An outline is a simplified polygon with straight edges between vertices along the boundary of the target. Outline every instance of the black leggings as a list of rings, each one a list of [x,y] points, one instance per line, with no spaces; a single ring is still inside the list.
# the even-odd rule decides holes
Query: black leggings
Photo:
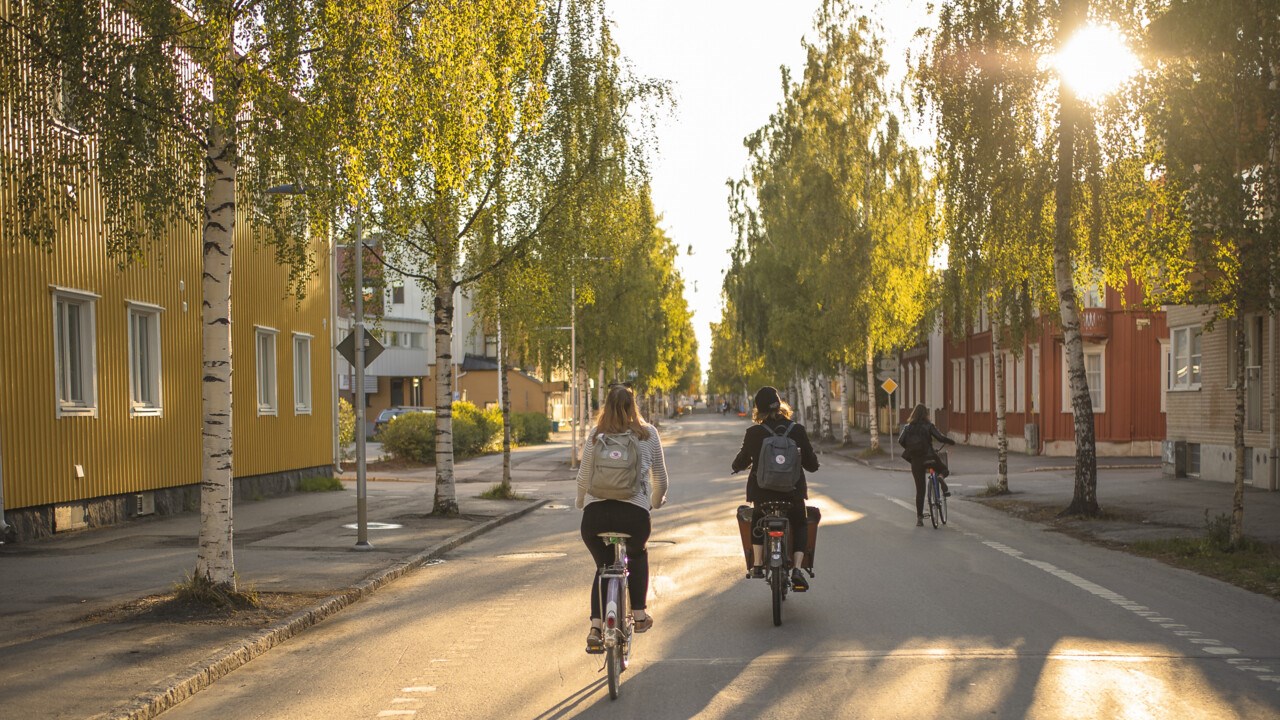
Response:
[[[926,470],[932,464],[928,462],[912,462],[911,467],[913,479],[915,483],[916,493],[915,499],[917,512],[917,517],[922,517],[925,497],[926,477]],[[943,492],[947,491],[948,487],[943,478],[945,476],[939,471],[938,478],[940,487]]]
[[[584,509],[581,527],[582,538],[595,561],[596,571],[591,590],[591,619],[601,619],[601,600],[598,594],[600,570],[601,566],[614,563],[614,550],[597,534],[605,532],[618,532],[630,535],[626,542],[630,575],[628,585],[630,603],[633,610],[645,610],[649,576],[649,568],[646,544],[651,532],[650,516],[647,511],[629,502],[614,500],[600,500],[588,504]]]

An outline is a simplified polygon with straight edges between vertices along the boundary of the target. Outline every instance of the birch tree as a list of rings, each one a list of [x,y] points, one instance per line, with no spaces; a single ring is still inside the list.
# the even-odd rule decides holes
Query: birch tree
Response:
[[[6,184],[18,189],[17,203],[4,209],[3,226],[28,241],[52,250],[61,226],[85,214],[84,198],[100,197],[109,211],[104,214],[108,253],[122,265],[146,259],[161,235],[183,225],[199,227],[202,245],[201,319],[203,348],[201,525],[194,576],[234,592],[233,512],[231,293],[236,222],[248,215],[288,271],[295,292],[313,269],[307,229],[323,234],[327,215],[320,202],[283,205],[266,202],[263,191],[274,184],[299,180],[285,169],[326,165],[313,142],[333,126],[306,101],[325,93],[318,67],[325,56],[324,39],[349,40],[352,29],[367,32],[386,16],[390,5],[378,2],[244,3],[227,0],[198,0],[178,7],[168,0],[142,0],[121,4],[45,0],[5,5],[0,87],[13,114],[5,132],[19,132],[21,142],[0,142],[0,171]]]

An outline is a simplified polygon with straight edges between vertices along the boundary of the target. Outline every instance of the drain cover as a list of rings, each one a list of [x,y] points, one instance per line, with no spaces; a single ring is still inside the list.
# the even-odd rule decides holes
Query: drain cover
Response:
[[[368,530],[385,530],[398,529],[403,527],[402,525],[393,523],[369,522],[366,525]],[[350,523],[342,526],[347,529],[359,529],[358,523]]]
[[[567,554],[560,552],[523,552],[521,553],[514,553],[502,554],[496,557],[506,559],[545,559],[563,557]]]

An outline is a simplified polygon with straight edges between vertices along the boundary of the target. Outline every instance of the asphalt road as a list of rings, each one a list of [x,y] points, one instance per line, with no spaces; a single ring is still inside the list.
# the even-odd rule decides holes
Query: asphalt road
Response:
[[[738,417],[694,416],[673,429],[666,443],[672,482],[669,507],[655,512],[651,550],[653,630],[639,637],[618,701],[609,700],[600,660],[583,652],[592,566],[579,538],[570,478],[523,485],[524,492],[554,499],[551,505],[459,548],[440,564],[416,572],[251,663],[165,714],[166,718],[802,718],[1280,718],[1280,624],[1274,601],[1190,573],[1082,543],[954,497],[949,526],[915,528],[911,480],[826,454],[821,472],[810,476],[812,503],[824,510],[812,591],[786,600],[783,627],[772,627],[767,585],[745,579],[733,510],[741,503],[743,476],[730,477],[728,467],[746,425]]]

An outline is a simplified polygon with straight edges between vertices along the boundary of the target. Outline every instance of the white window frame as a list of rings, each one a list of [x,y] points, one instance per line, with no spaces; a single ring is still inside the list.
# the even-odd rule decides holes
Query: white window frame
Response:
[[[1171,344],[1170,339],[1164,338],[1158,340],[1160,347],[1161,369],[1160,368],[1161,376],[1164,380],[1160,397],[1160,413],[1167,413],[1167,399],[1171,377],[1170,368],[1170,362],[1171,358],[1170,351]]]
[[[257,403],[257,415],[262,416],[278,416],[278,381],[277,360],[278,356],[276,339],[279,331],[269,327],[255,325],[255,356]]]
[[[96,303],[100,299],[99,295],[76,289],[54,286],[50,286],[53,316],[55,417],[98,417],[96,375]],[[78,324],[73,337],[65,334],[63,306],[78,308]],[[68,387],[74,378],[79,384],[81,398],[71,398]],[[79,348],[73,368],[72,358],[65,356],[70,351],[73,339]]]
[[[312,411],[312,372],[313,354],[311,350],[314,336],[310,334],[294,332],[292,341],[294,377],[294,415],[310,415]],[[305,364],[303,361],[305,355]]]
[[[128,356],[129,365],[130,417],[159,416],[163,414],[162,372],[160,339],[161,335],[161,315],[163,308],[150,304],[127,300]],[[148,324],[143,352],[139,352],[140,340],[137,335],[135,318],[147,318]],[[151,391],[151,398],[141,398],[140,378],[145,372]],[[145,367],[140,365],[143,353],[145,353]]]
[[[1105,344],[1085,343],[1083,347],[1086,377],[1089,387],[1094,414],[1104,413],[1106,409],[1105,405],[1106,393],[1106,352]],[[1067,414],[1073,413],[1066,352],[1064,346],[1061,352],[1062,384],[1062,413]],[[1089,368],[1090,358],[1097,358],[1097,372],[1091,374],[1096,375],[1099,381],[1096,385],[1091,381]]]
[[[952,406],[957,413],[965,413],[965,382],[967,381],[966,368],[966,363],[964,359],[956,359],[952,361],[953,363],[953,383]]]
[[[1166,383],[1167,389],[1174,392],[1199,391],[1203,380],[1203,332],[1199,324],[1170,329],[1168,372]],[[1179,377],[1179,370],[1184,370],[1184,378]]]
[[[1026,376],[1027,354],[1023,353],[1015,358],[1014,386],[1015,390],[1015,412],[1021,413],[1025,413],[1027,408],[1026,405],[1027,395],[1026,384]]]

